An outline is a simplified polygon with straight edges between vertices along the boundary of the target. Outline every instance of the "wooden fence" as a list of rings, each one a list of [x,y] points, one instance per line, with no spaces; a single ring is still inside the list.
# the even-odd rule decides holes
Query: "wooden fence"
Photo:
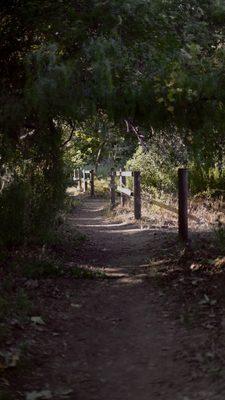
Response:
[[[134,213],[135,219],[141,219],[141,188],[140,171],[125,171],[121,169],[120,171],[115,171],[112,168],[111,173],[110,191],[111,195],[111,207],[114,208],[116,203],[116,192],[120,193],[121,199],[121,205],[124,206],[126,202],[126,197],[133,197],[134,201]],[[126,183],[127,177],[132,178],[133,182],[133,188],[132,190],[126,187]],[[119,177],[119,185],[116,184],[116,177]]]
[[[141,192],[141,176],[140,171],[127,171],[120,169],[119,171],[111,170],[110,179],[110,194],[111,208],[114,208],[116,204],[116,193],[120,193],[120,202],[123,207],[125,205],[128,198],[132,198],[134,201],[134,215],[135,219],[140,220],[141,216],[142,201],[144,201],[177,214],[178,216],[178,226],[179,236],[181,240],[187,242],[188,240],[188,219],[198,220],[197,218],[189,214],[188,213],[188,170],[185,168],[178,168],[178,208],[164,203],[154,199],[148,194]],[[95,175],[94,170],[74,170],[74,175],[73,179],[77,184],[79,189],[85,193],[88,192],[90,185],[90,193],[91,197],[95,197]],[[132,179],[132,190],[127,185],[127,179]]]
[[[141,213],[142,201],[144,201],[177,214],[178,214],[178,226],[179,236],[181,240],[187,242],[188,240],[188,219],[198,220],[197,218],[189,214],[188,213],[188,170],[185,168],[178,168],[178,208],[165,204],[162,202],[153,199],[150,195],[145,193],[141,193],[141,176],[140,171],[133,171],[135,172],[119,170],[121,171],[114,171],[112,168],[111,175],[111,182],[110,186],[111,198],[111,208],[115,207],[116,201],[116,192],[119,192],[121,197],[121,205],[124,206],[126,202],[126,198],[133,197],[134,201],[134,213],[135,219],[141,219]],[[133,190],[126,187],[126,181],[127,177],[132,177],[133,181]],[[119,185],[116,184],[116,177],[119,177]]]
[[[75,170],[74,171],[73,180],[77,185],[79,190],[84,192],[84,193],[88,192],[89,187],[90,185],[90,193],[91,197],[94,197],[95,195],[95,185],[94,187],[95,175],[94,170],[83,170],[77,169]]]

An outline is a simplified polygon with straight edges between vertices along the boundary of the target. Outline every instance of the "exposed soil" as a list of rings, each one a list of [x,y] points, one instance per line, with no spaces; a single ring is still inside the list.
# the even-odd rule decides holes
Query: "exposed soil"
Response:
[[[184,314],[185,297],[178,290],[179,283],[182,289],[182,280],[159,282],[153,268],[149,268],[156,260],[166,264],[177,247],[177,234],[175,229],[154,227],[142,230],[139,224],[111,221],[105,212],[108,205],[103,199],[86,199],[81,207],[77,208],[70,217],[70,224],[78,226],[80,231],[86,234],[88,239],[79,253],[74,252],[70,263],[105,270],[106,278],[89,280],[58,278],[53,284],[51,280],[43,280],[37,313],[42,315],[47,324],[27,331],[27,339],[31,345],[29,363],[18,373],[19,377],[13,381],[14,371],[5,378],[5,388],[10,382],[15,399],[25,399],[25,393],[37,390],[50,390],[53,399],[90,400],[221,400],[225,398],[225,376],[223,351],[221,355],[215,345],[215,332],[218,327],[213,306],[203,305],[203,313],[206,317]],[[221,329],[218,333],[218,343],[225,340]],[[193,277],[187,276],[187,280],[192,279],[190,286],[193,282]]]

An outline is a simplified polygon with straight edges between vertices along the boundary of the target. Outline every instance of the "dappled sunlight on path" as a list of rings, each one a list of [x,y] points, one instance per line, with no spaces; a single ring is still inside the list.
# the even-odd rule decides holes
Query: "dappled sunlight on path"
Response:
[[[138,268],[143,271],[148,266],[149,260],[149,254],[151,249],[151,255],[158,254],[163,244],[164,247],[173,246],[177,241],[177,233],[174,228],[161,230],[155,227],[154,228],[148,227],[143,228],[140,223],[134,222],[115,222],[108,212],[109,208],[109,202],[99,199],[87,199],[82,207],[73,214],[71,220],[81,231],[87,235],[90,241],[95,243],[95,247],[99,249],[100,258],[93,256],[95,264],[105,268],[113,267],[118,269],[118,273],[134,273],[134,268]]]
[[[186,299],[186,291],[180,295],[183,287],[180,282],[186,278],[182,272],[175,281],[162,279],[163,274],[172,273],[177,266],[174,259],[178,243],[177,230],[171,227],[160,226],[161,221],[156,221],[143,229],[142,223],[114,218],[109,212],[109,203],[101,199],[86,199],[68,216],[70,228],[75,228],[86,235],[86,240],[78,245],[72,242],[66,269],[89,271],[89,274],[60,276],[52,285],[48,279],[43,280],[41,284],[46,297],[43,306],[50,311],[51,319],[47,316],[45,325],[40,327],[40,338],[37,350],[40,362],[35,365],[31,372],[33,382],[41,382],[42,388],[53,388],[70,394],[64,398],[72,400],[224,400],[225,396],[224,380],[216,381],[212,379],[206,370],[199,369],[198,361],[209,349],[212,355],[215,348],[209,346],[210,331],[199,323],[189,326],[189,311],[190,294]],[[30,380],[25,379],[26,392],[29,388]],[[43,329],[49,330],[49,336],[43,335]],[[54,400],[59,400],[65,397],[54,397]],[[192,295],[193,285],[190,281]]]
[[[158,285],[154,269],[163,268],[170,258],[174,259],[175,249],[178,243],[177,230],[172,227],[167,229],[154,225],[143,229],[140,223],[129,221],[116,222],[108,212],[109,204],[105,201],[98,199],[85,199],[83,205],[77,208],[70,218],[70,222],[88,236],[82,261],[87,267],[103,269],[108,279],[92,283],[82,294],[83,309],[76,313],[76,317],[83,325],[76,328],[83,339],[78,343],[79,351],[79,368],[87,378],[86,382],[80,381],[77,386],[77,400],[217,400],[223,400],[216,392],[218,389],[203,379],[195,379],[190,353],[194,347],[196,352],[207,340],[207,335],[204,329],[188,330],[180,322],[179,306],[173,294],[173,285],[166,294]],[[76,353],[77,347],[71,342],[72,353]],[[81,318],[85,312],[85,319]]]

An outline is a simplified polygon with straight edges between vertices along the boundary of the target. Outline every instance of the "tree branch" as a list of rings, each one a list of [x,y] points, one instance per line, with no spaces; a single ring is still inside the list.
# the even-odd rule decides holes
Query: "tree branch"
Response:
[[[60,147],[62,148],[66,146],[70,141],[72,138],[75,128],[72,128],[72,130],[69,137]]]

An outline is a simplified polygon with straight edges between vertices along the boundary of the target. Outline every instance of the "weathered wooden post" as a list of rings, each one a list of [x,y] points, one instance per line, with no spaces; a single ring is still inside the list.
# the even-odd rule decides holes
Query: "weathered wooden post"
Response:
[[[179,236],[182,241],[188,241],[188,170],[185,168],[179,168],[178,171],[178,220],[179,232]]]
[[[141,178],[140,171],[135,171],[133,172],[134,186],[134,213],[135,219],[141,219]]]
[[[78,188],[80,192],[82,189],[82,176],[80,168],[78,170]]]
[[[115,182],[115,178],[116,174],[113,168],[111,170],[110,179],[111,177],[110,182],[110,190],[111,204],[111,208],[114,208],[115,207],[116,199]]]
[[[125,169],[120,168],[120,185],[121,187],[125,187],[126,185],[126,176],[123,176],[122,173],[124,170]],[[120,198],[121,206],[123,207],[125,205],[126,201],[127,200],[125,195],[122,192]]]
[[[94,170],[91,170],[90,173],[90,189],[91,197],[94,197],[95,196],[94,183]]]
[[[83,191],[86,192],[88,187],[87,180],[86,174],[87,175],[85,170],[83,170]]]

